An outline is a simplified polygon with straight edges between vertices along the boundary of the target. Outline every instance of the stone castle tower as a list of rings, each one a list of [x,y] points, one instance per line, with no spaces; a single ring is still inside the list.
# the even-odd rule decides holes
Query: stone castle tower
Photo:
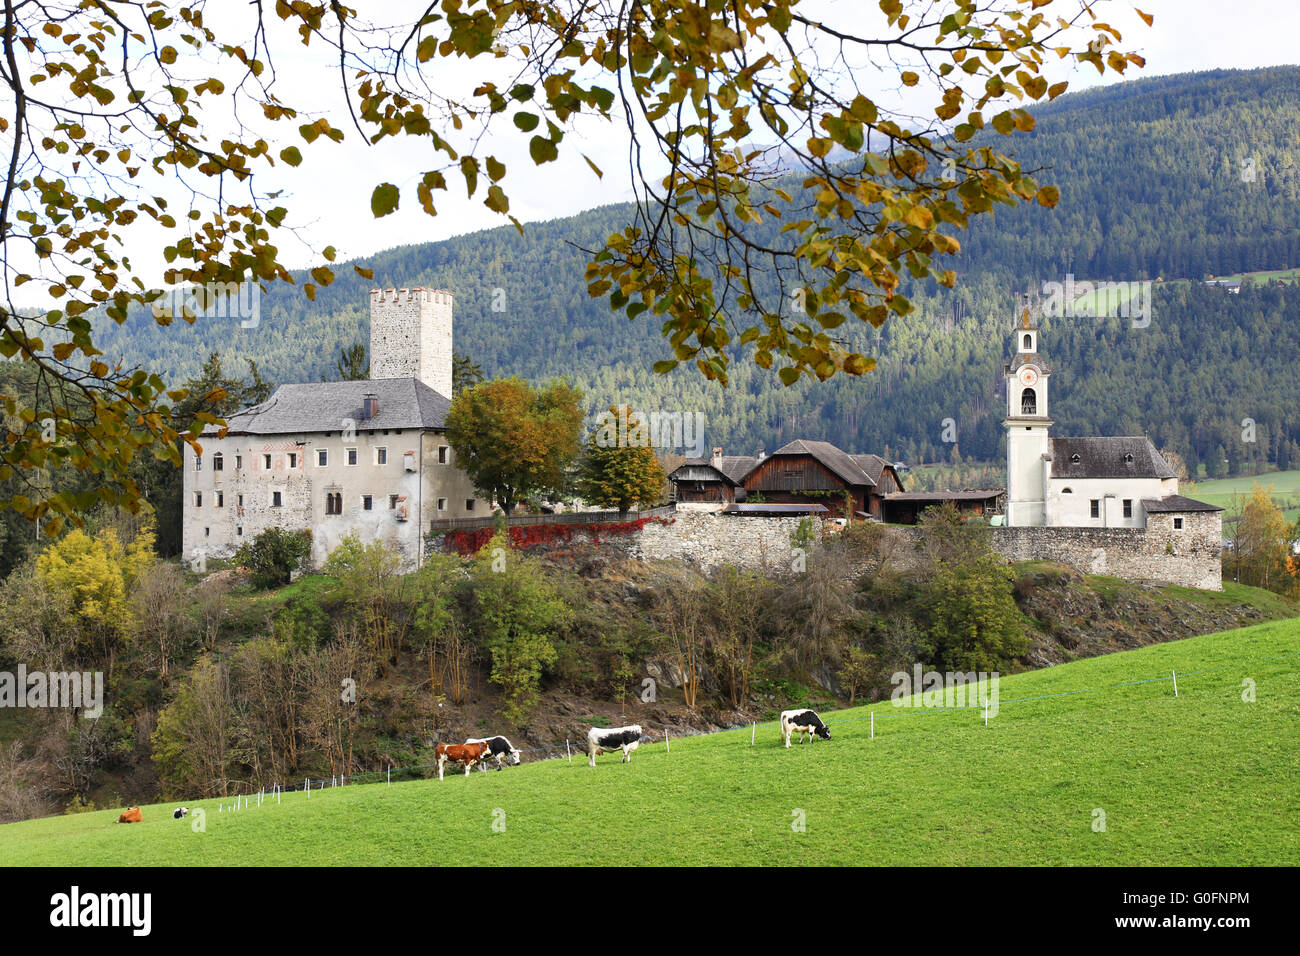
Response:
[[[453,292],[416,287],[409,289],[375,289],[370,292],[370,379],[417,378],[448,399],[452,398]]]

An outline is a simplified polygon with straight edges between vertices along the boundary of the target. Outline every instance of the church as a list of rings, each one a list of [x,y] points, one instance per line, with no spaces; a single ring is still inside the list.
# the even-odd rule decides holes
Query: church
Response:
[[[1014,332],[1015,357],[1004,368],[1007,398],[1007,490],[1005,524],[1010,527],[1147,528],[1153,523],[1170,532],[1190,530],[1189,516],[1196,515],[1198,528],[1212,517],[1217,524],[1221,508],[1179,495],[1179,478],[1147,436],[1056,438],[1050,436],[1049,384],[1052,370],[1039,354],[1039,334],[1026,308]]]
[[[317,567],[344,538],[352,534],[365,543],[384,542],[401,555],[405,570],[417,569],[423,558],[422,531],[438,519],[484,517],[492,512],[488,501],[479,498],[470,477],[456,465],[454,452],[445,439],[445,421],[452,395],[452,292],[422,288],[373,290],[370,294],[370,380],[281,385],[267,401],[229,416],[225,432],[208,425],[200,439],[202,454],[184,448],[183,554],[190,560],[227,556],[271,526],[312,532],[312,563]]]

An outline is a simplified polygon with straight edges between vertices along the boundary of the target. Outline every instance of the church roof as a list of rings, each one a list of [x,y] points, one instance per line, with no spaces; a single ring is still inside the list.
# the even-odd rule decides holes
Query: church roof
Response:
[[[1177,478],[1176,474],[1155,448],[1150,439],[1144,436],[1068,438],[1050,438],[1052,459],[1051,478]]]
[[[292,384],[281,385],[267,401],[227,417],[228,434],[270,435],[309,432],[330,432],[344,430],[349,419],[357,431],[372,431],[386,429],[443,429],[450,400],[415,377],[388,379]],[[376,416],[363,421],[363,397],[373,394],[379,403]],[[203,434],[216,433],[218,429],[209,424]]]
[[[1170,495],[1157,499],[1142,499],[1143,506],[1147,513],[1177,513],[1200,512],[1214,512],[1223,511],[1223,508],[1180,495]]]

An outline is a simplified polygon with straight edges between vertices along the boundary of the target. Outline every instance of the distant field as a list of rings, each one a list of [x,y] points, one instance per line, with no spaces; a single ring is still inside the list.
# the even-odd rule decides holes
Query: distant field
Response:
[[[755,747],[745,729],[642,747],[627,766],[606,754],[593,770],[580,758],[534,762],[504,771],[385,785],[363,785],[286,795],[282,804],[218,814],[216,800],[186,802],[206,811],[206,833],[169,817],[172,804],[145,807],[143,824],[117,825],[117,809],[0,826],[0,861],[13,865],[547,865],[622,864],[693,865],[1061,865],[1300,865],[1300,769],[1294,746],[1300,735],[1300,619],[1141,648],[1005,678],[1000,685],[1000,710],[985,727],[977,710],[906,709],[882,703],[828,715],[834,739],[784,750],[773,725],[759,726]],[[1256,701],[1243,701],[1243,681],[1254,687]],[[1177,668],[1179,697],[1173,695],[1170,669]],[[867,717],[877,714],[874,740]]]
[[[1286,520],[1293,522],[1300,516],[1300,470],[1289,470],[1256,476],[1196,481],[1195,490],[1187,492],[1193,498],[1225,508],[1224,519],[1239,516],[1241,504],[1252,492],[1255,485],[1271,490],[1271,498],[1283,509]]]
[[[1281,270],[1267,270],[1227,275],[1214,275],[1214,279],[1220,281],[1242,281],[1246,280],[1269,281],[1276,279],[1295,281],[1300,278],[1300,267]]]

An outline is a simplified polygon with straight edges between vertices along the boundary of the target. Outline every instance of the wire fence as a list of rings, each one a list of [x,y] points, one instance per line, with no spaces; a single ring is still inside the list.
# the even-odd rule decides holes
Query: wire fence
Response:
[[[422,779],[423,772],[437,769],[437,763],[389,767],[380,770],[314,779],[308,776],[300,783],[280,784],[222,799],[219,811],[243,809],[272,800],[278,803],[285,793],[305,793],[309,799],[311,792],[339,786],[380,783],[391,785],[393,778]],[[1087,688],[996,701],[997,709],[1007,706],[1082,695],[1148,684],[1170,682],[1175,696],[1179,696],[1178,679],[1199,676],[1254,664],[1263,664],[1300,656],[1298,650],[1271,657],[1228,662],[1222,665],[1179,673],[1174,669],[1167,675],[1103,684]],[[872,712],[860,717],[831,717],[822,721],[828,726],[853,723],[870,723],[874,739],[876,722],[908,717],[928,716],[962,710],[984,710],[986,725],[989,701],[936,706],[899,706],[894,714]],[[664,742],[670,752],[672,738],[681,739],[751,729],[751,746],[755,746],[757,729],[781,725],[779,720],[755,721],[707,730],[665,728],[661,733],[643,734],[639,743]],[[543,759],[567,759],[571,762],[574,754],[585,758],[587,741],[585,737],[547,746],[516,748],[521,754],[548,754]],[[235,802],[227,808],[224,799],[231,799]],[[930,691],[909,696],[920,697]]]

